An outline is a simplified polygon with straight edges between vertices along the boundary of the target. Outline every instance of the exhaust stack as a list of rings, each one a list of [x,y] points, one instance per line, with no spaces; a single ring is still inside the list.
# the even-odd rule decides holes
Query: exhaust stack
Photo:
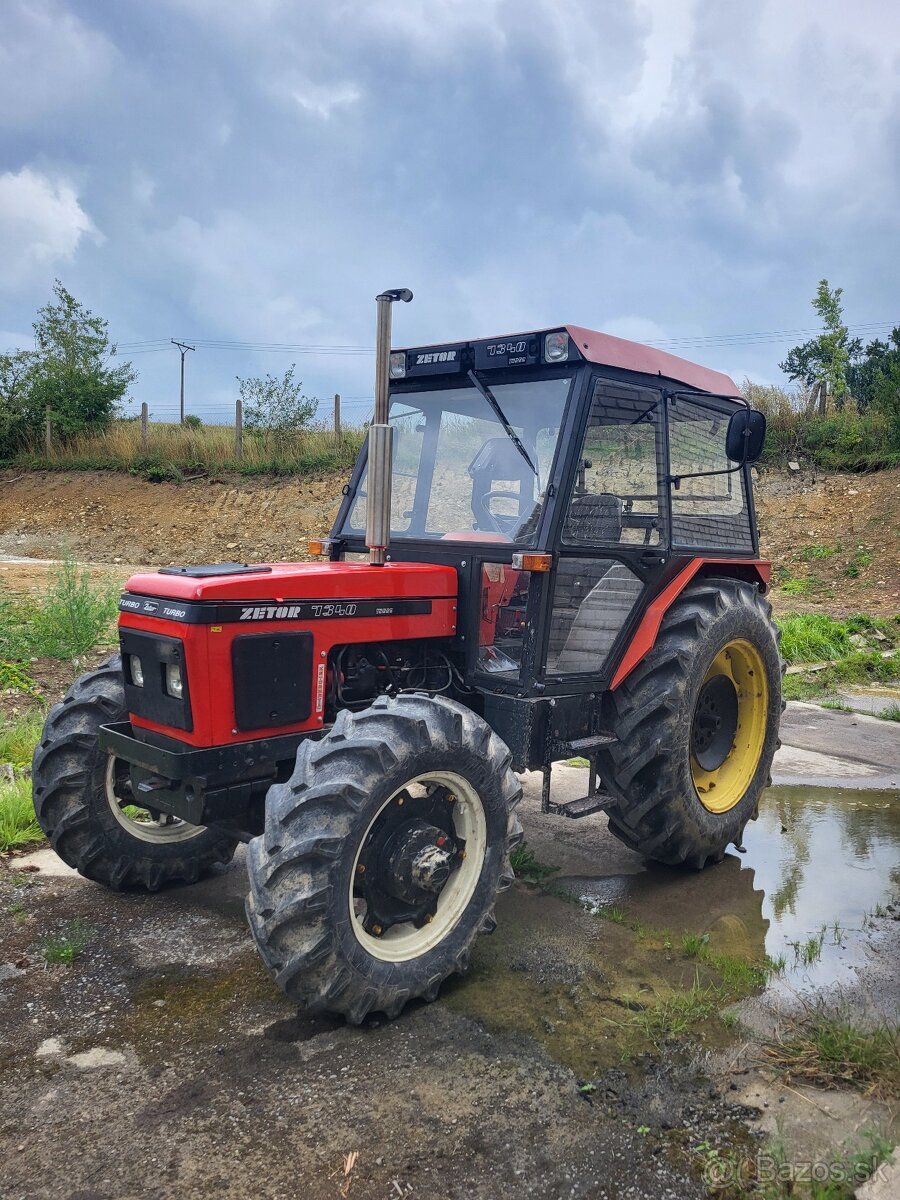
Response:
[[[406,288],[388,290],[376,296],[377,316],[374,419],[368,431],[368,462],[366,543],[370,554],[370,566],[384,566],[390,539],[392,471],[392,448],[393,430],[388,422],[389,366],[391,343],[392,304],[397,301],[410,302],[414,294]]]

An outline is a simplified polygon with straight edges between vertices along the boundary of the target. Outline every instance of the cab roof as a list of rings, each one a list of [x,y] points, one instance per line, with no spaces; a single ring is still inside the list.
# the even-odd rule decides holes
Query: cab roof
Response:
[[[601,365],[667,378],[699,390],[742,400],[738,387],[728,375],[700,365],[656,348],[607,334],[568,324],[565,328],[582,355],[587,361]]]
[[[588,361],[599,365],[664,379],[694,390],[731,398],[740,403],[745,403],[735,382],[727,375],[653,347],[575,325],[563,325],[554,328],[509,334],[496,337],[394,350],[391,356],[403,356],[404,368],[402,378],[441,375],[460,375],[472,367],[479,371]],[[564,332],[569,335],[568,359],[545,357],[545,337]]]

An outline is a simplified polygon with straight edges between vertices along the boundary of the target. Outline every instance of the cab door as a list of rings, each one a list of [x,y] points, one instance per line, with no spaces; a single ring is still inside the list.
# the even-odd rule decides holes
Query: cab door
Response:
[[[585,433],[573,470],[562,520],[546,644],[545,677],[548,682],[582,679],[587,687],[604,681],[617,643],[639,602],[648,568],[658,567],[667,541],[664,494],[663,392],[597,377],[593,381]]]

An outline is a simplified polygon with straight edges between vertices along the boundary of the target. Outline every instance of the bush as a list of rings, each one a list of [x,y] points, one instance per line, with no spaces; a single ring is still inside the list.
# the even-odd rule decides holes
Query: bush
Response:
[[[757,385],[746,379],[741,390],[752,406],[767,415],[767,430],[762,462],[777,465],[792,460],[805,459],[824,469],[851,471],[873,470],[900,464],[900,428],[884,411],[872,410],[860,414],[853,402],[826,415],[811,412],[808,397],[803,390],[791,392],[779,387]]]

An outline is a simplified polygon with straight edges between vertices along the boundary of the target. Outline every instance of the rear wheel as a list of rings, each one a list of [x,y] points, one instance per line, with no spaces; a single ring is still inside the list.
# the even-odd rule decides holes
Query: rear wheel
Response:
[[[781,680],[783,670],[771,608],[755,586],[732,579],[710,578],[687,588],[667,614],[653,650],[609,698],[609,721],[618,741],[602,752],[598,766],[615,802],[609,811],[610,830],[630,847],[660,862],[703,867],[709,860],[718,861],[730,843],[740,844],[746,822],[757,816],[760,795],[768,783],[782,709]]]
[[[32,778],[36,817],[58,855],[84,876],[116,889],[134,886],[153,891],[169,882],[195,882],[203,871],[216,862],[225,863],[233,856],[236,840],[215,830],[196,826],[135,802],[128,763],[102,752],[97,738],[100,725],[127,720],[120,656],[116,655],[75,682],[61,703],[51,709],[33,759]]]
[[[381,699],[357,715],[344,710],[326,737],[301,745],[292,779],[269,790],[265,834],[249,844],[248,861],[251,889],[247,902],[248,919],[261,957],[287,995],[307,1010],[339,1012],[358,1024],[373,1010],[395,1016],[412,997],[433,1000],[445,978],[468,967],[470,948],[479,931],[492,931],[495,894],[513,882],[507,854],[522,836],[512,810],[522,794],[506,747],[481,719],[464,707],[442,697],[403,695],[393,700]]]

